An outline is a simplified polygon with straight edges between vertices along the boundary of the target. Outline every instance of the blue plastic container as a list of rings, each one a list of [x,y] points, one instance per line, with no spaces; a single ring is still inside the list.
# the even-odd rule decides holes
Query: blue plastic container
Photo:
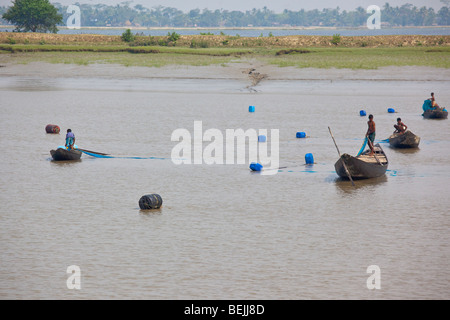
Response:
[[[364,110],[360,110],[360,116],[366,116],[366,111]]]
[[[314,164],[314,158],[312,153],[307,153],[305,156],[305,160],[306,164]]]
[[[259,135],[258,138],[258,142],[266,142],[266,136],[264,135]]]
[[[252,162],[250,165],[250,169],[253,171],[261,171],[263,167],[262,165],[258,163]]]
[[[255,112],[255,106],[249,106],[249,112]]]
[[[297,138],[305,138],[306,137],[306,133],[304,132],[297,132],[296,135]]]
[[[395,110],[392,108],[388,108],[388,113],[395,113]]]

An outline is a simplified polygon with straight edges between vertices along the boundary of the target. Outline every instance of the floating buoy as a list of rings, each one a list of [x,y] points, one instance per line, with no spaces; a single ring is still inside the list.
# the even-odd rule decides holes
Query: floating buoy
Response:
[[[261,171],[263,167],[262,165],[258,163],[252,162],[250,165],[250,169],[253,171]]]
[[[388,113],[395,113],[395,110],[392,108],[388,108]]]
[[[255,106],[249,106],[249,112],[255,112]]]
[[[304,132],[297,132],[296,135],[297,138],[305,138],[306,137],[306,133]]]
[[[141,197],[139,201],[139,208],[143,210],[158,209],[161,207],[163,202],[161,196],[157,194],[149,194]]]
[[[49,124],[45,127],[46,133],[57,134],[60,132],[60,127],[56,125],[50,124]]]
[[[305,156],[305,160],[306,164],[314,164],[314,158],[312,153],[307,153]]]
[[[258,142],[266,142],[266,136],[264,135],[259,135],[258,138]]]
[[[360,116],[366,116],[366,111],[364,110],[360,110]]]

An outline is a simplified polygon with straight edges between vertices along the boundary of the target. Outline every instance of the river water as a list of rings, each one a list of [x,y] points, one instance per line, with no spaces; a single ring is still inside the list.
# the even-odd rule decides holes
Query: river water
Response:
[[[450,35],[450,27],[446,26],[438,27],[408,27],[388,28],[384,27],[379,29],[357,28],[292,28],[288,27],[284,28],[226,28],[184,28],[140,28],[132,29],[132,32],[141,35],[150,36],[165,36],[170,32],[175,32],[181,35],[192,35],[209,34],[234,36],[238,35],[243,37],[278,36],[293,36],[297,35],[316,36],[332,36],[336,34],[343,36],[372,36],[395,35]],[[74,29],[62,28],[57,32],[60,34],[90,34],[113,35],[121,35],[127,28],[91,28],[86,28]],[[0,32],[10,32],[15,29],[12,25],[11,27],[0,27]]]
[[[181,77],[156,78],[100,76],[93,72],[85,76],[46,77],[54,66],[42,64],[40,74],[8,74],[8,66],[0,69],[0,144],[1,148],[0,187],[0,299],[263,299],[286,300],[311,299],[450,299],[449,243],[450,167],[450,133],[448,120],[424,120],[421,115],[421,103],[433,90],[440,105],[449,105],[449,71],[436,70],[439,81],[420,77],[401,79],[365,76],[364,71],[340,71],[353,76],[329,78],[328,71],[291,78],[268,78],[250,90],[248,80],[230,77],[198,77],[180,68]],[[172,132],[181,127],[194,134],[194,121],[201,121],[203,131],[214,128],[224,132],[228,129],[279,129],[279,171],[272,175],[251,172],[248,164],[175,164],[170,160],[172,150],[178,142],[171,141]],[[387,174],[381,178],[356,182],[356,187],[338,178],[334,170],[338,154],[329,132],[330,126],[341,153],[357,154],[363,140],[367,118],[359,115],[361,108],[374,115],[378,141],[388,138],[398,115],[421,140],[419,150],[399,151],[381,143],[390,162]],[[64,143],[64,134],[67,128],[74,130],[78,147],[111,154],[115,158],[105,159],[83,155],[81,162],[52,162],[48,151]],[[151,193],[161,194],[164,207],[155,211],[141,211],[138,205],[139,197]],[[79,266],[81,289],[69,289],[67,267]],[[368,289],[369,266],[379,266],[379,289]],[[45,134],[46,124],[59,124],[62,133],[55,135]],[[305,153],[314,154],[315,165],[305,166]],[[306,131],[307,139],[296,139],[297,131]],[[159,157],[164,159],[136,159],[132,157]],[[74,72],[89,66],[72,66]],[[247,112],[250,105],[255,106],[255,113]],[[396,114],[387,113],[389,107],[395,108]]]

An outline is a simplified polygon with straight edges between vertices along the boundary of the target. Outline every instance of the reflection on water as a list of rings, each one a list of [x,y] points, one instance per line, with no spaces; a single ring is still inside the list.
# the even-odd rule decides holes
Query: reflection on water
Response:
[[[29,92],[32,91],[52,91],[57,89],[57,81],[47,78],[43,79],[36,77],[33,78],[14,78],[10,79],[4,84],[3,88],[8,88],[8,90],[13,90]]]
[[[240,90],[246,91],[239,82],[235,83],[218,79],[203,79],[203,83],[199,88],[199,84],[189,79],[143,79],[137,77],[131,80],[124,79],[120,80],[110,79],[90,79],[85,77],[72,79],[62,78],[40,78],[36,76],[34,77],[19,78],[15,77],[0,78],[0,90],[17,91],[37,91],[41,92],[48,91],[82,90],[87,91],[115,91],[118,89],[124,92],[143,91],[150,91],[162,93],[168,93],[175,92],[179,90],[190,92],[202,92],[202,90],[215,90],[223,92]]]
[[[285,87],[266,79],[254,94],[241,90],[248,84],[232,79],[213,81],[202,79],[161,81],[125,80],[106,80],[93,75],[84,84],[82,79],[66,79],[70,86],[59,80],[0,77],[2,86],[0,101],[0,204],[1,281],[0,298],[66,299],[345,299],[450,298],[444,279],[449,279],[450,236],[448,215],[450,166],[448,162],[450,134],[447,121],[423,121],[420,115],[423,98],[432,90],[440,93],[440,102],[450,101],[446,83],[411,81],[406,85],[393,86],[382,81],[323,82],[312,92],[308,91],[309,82],[298,80]],[[172,132],[180,127],[192,131],[194,121],[202,120],[203,128],[232,129],[280,129],[280,167],[274,175],[253,174],[247,165],[176,165],[170,160],[172,148],[178,143],[170,141]],[[341,153],[357,154],[367,129],[366,119],[358,115],[362,106],[376,118],[378,137],[388,136],[397,116],[385,112],[393,104],[404,122],[422,138],[420,149],[410,150],[384,149],[390,162],[386,175],[380,178],[355,181],[356,187],[336,175],[333,166],[339,157],[328,130],[330,125]],[[108,160],[84,155],[79,162],[50,162],[49,151],[64,142],[64,135],[46,135],[44,128],[49,123],[72,129],[80,147],[115,155]],[[159,193],[165,202],[160,210],[148,212],[138,209],[138,199],[148,193]],[[82,275],[82,291],[67,290],[66,267],[78,264]],[[367,268],[377,264],[381,270],[381,290],[367,290]],[[307,152],[314,155],[314,165],[304,165]],[[310,139],[296,139],[297,131],[305,131]],[[248,113],[248,105],[256,105],[256,113]]]
[[[74,160],[60,161],[56,161],[50,158],[51,163],[57,165],[64,167],[69,166],[71,166],[77,163],[82,161],[82,159]]]
[[[394,151],[399,153],[407,155],[410,154],[416,154],[414,153],[420,152],[420,146],[416,148],[396,148],[389,145],[389,148]]]
[[[341,191],[345,194],[353,195],[356,191],[360,196],[361,195],[360,191],[365,192],[365,191],[369,192],[375,188],[382,187],[385,182],[389,181],[386,175],[380,177],[369,179],[364,179],[354,180],[354,187],[351,183],[350,180],[339,177],[335,178],[335,184],[338,188]]]
[[[159,216],[163,214],[163,209],[161,208],[159,209],[146,210],[142,210],[140,209],[139,211],[141,215],[145,216],[150,218],[155,216]]]

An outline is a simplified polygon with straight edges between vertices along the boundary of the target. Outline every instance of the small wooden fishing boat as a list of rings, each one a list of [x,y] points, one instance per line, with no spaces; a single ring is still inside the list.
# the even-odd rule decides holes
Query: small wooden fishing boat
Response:
[[[406,132],[402,133],[395,133],[390,136],[388,140],[391,147],[398,148],[417,148],[420,142],[420,137],[419,137],[410,131],[408,129]]]
[[[425,111],[422,115],[424,118],[429,119],[447,119],[448,115],[448,111],[444,109],[438,108],[440,109],[429,109]]]
[[[55,150],[51,150],[50,153],[54,161],[65,161],[80,160],[82,153],[81,151],[73,149],[74,150],[68,150],[64,148],[58,148]]]
[[[365,179],[378,177],[382,176],[386,173],[388,166],[388,160],[383,150],[379,144],[374,145],[375,156],[369,156],[370,148],[358,156],[354,157],[348,154],[343,154],[340,158],[335,164],[335,168],[336,172],[340,177],[348,179],[348,173],[354,179]]]

